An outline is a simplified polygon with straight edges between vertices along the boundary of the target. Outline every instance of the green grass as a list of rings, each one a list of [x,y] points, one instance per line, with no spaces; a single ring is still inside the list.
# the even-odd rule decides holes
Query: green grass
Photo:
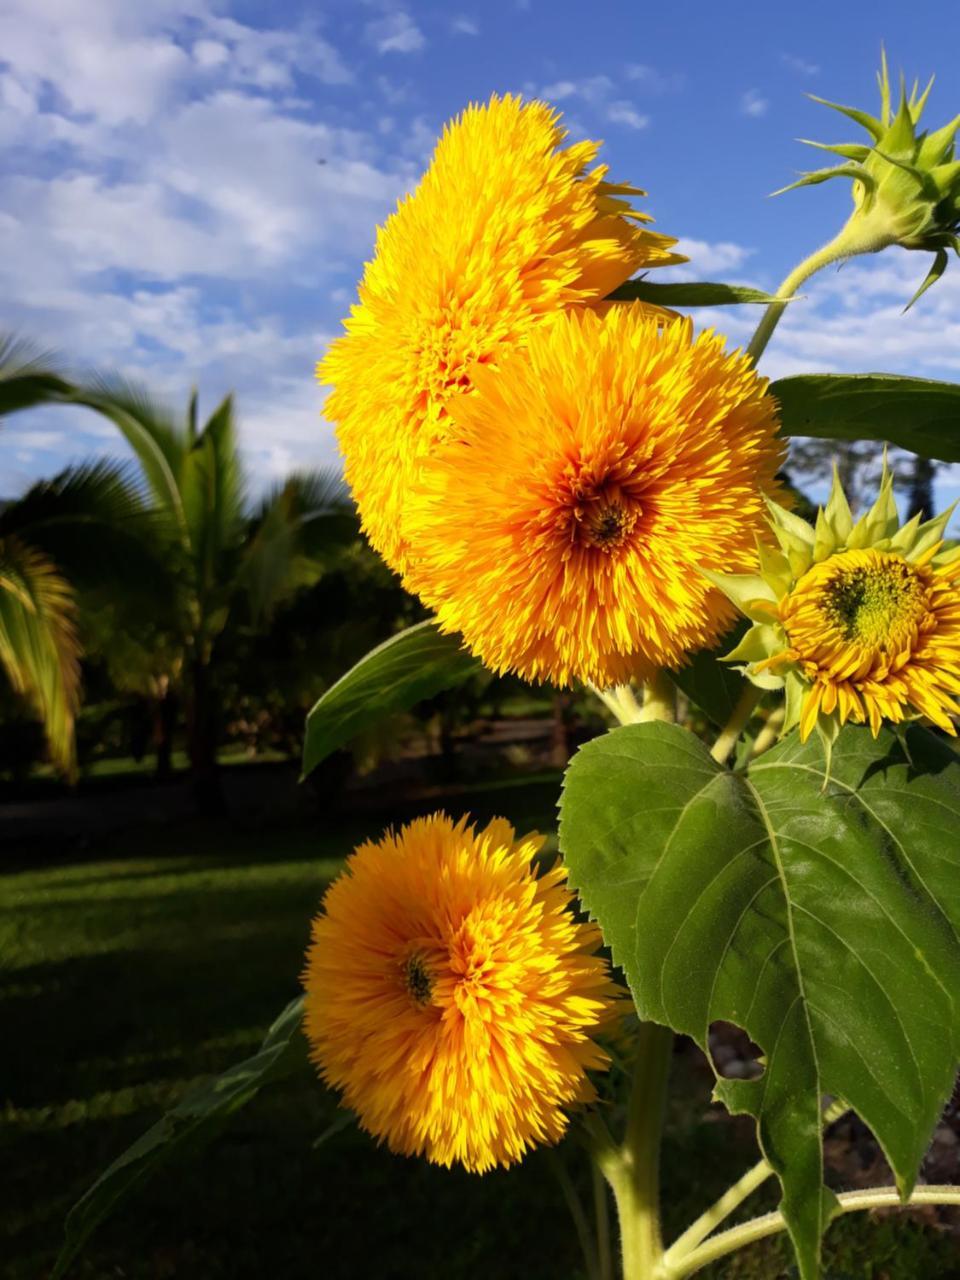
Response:
[[[0,1255],[4,1280],[35,1280],[46,1275],[59,1243],[63,1215],[93,1177],[199,1079],[249,1054],[272,1018],[295,992],[310,918],[344,851],[385,823],[380,818],[322,827],[256,828],[194,822],[104,837],[85,862],[42,866],[0,876],[0,996],[3,1195],[0,1199]],[[215,1143],[191,1160],[168,1167],[99,1231],[70,1275],[94,1280],[253,1280],[345,1280],[377,1278],[574,1280],[582,1275],[577,1247],[544,1152],[513,1170],[478,1178],[390,1156],[353,1128],[317,1148],[313,1145],[334,1114],[335,1102],[312,1077],[306,1077],[262,1094]],[[708,1077],[690,1054],[679,1057],[664,1160],[668,1227],[678,1229],[753,1159],[749,1130],[708,1109]],[[830,1260],[838,1277],[943,1280],[958,1274],[953,1244],[908,1223],[849,1218],[831,1232]],[[469,804],[479,816],[503,811],[524,828],[552,823],[556,779],[473,791],[450,810]],[[773,1240],[710,1273],[745,1280],[772,1280],[787,1273],[785,1248]],[[575,1150],[565,1155],[576,1178],[582,1175]]]

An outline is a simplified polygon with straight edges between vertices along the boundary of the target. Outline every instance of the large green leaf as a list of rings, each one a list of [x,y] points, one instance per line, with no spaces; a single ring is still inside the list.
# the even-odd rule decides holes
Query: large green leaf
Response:
[[[770,392],[779,400],[782,429],[786,435],[846,440],[870,439],[885,442],[931,458],[949,462],[960,462],[960,384],[885,374],[834,375],[834,374],[792,376],[771,383]]]
[[[960,1037],[954,993],[960,992],[960,760],[945,743],[916,727],[907,734],[911,764],[895,736],[885,729],[875,742],[866,729],[847,728],[835,744],[832,775],[826,787],[821,747],[792,736],[739,775],[715,764],[704,744],[675,725],[652,723],[621,728],[581,749],[568,772],[561,808],[560,845],[584,905],[598,919],[616,962],[624,969],[641,1016],[693,1036],[706,1051],[710,1022],[726,1019],[743,1027],[766,1055],[762,1079],[718,1081],[717,1093],[731,1110],[755,1116],[761,1144],[783,1185],[783,1208],[805,1280],[817,1275],[820,1236],[834,1204],[822,1185],[821,1095],[843,1096],[872,1128],[890,1161],[902,1194],[907,1195],[954,1077]]]
[[[65,1240],[50,1280],[61,1277],[97,1226],[169,1159],[209,1142],[234,1113],[248,1103],[266,1084],[286,1078],[307,1065],[306,1041],[301,1032],[303,997],[291,1002],[269,1030],[258,1053],[190,1093],[109,1166],[71,1210],[65,1222]]]
[[[617,288],[608,297],[608,301],[643,301],[666,307],[720,306],[739,304],[768,304],[777,300],[773,296],[755,288],[714,282],[686,282],[666,283],[652,282],[646,279],[629,280]]]
[[[307,716],[302,776],[307,776],[322,760],[366,728],[392,713],[404,710],[440,691],[459,684],[480,669],[480,663],[464,649],[459,636],[442,634],[434,622],[428,620],[403,631],[371,651],[321,697]]]

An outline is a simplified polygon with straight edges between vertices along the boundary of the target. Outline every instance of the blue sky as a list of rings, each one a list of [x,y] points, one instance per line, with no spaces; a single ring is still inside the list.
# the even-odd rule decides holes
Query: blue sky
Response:
[[[659,229],[681,237],[693,263],[681,274],[775,286],[791,264],[835,232],[849,209],[849,186],[839,182],[769,200],[766,194],[822,160],[793,139],[852,140],[858,130],[803,96],[808,91],[873,110],[880,44],[909,76],[938,73],[928,115],[938,125],[960,111],[960,12],[953,3],[751,3],[659,5],[541,0],[454,0],[454,4],[360,0],[268,4],[209,0],[0,0],[0,327],[12,327],[64,352],[75,366],[115,367],[182,405],[195,382],[208,411],[227,390],[237,390],[244,446],[258,486],[296,466],[335,462],[335,444],[311,370],[350,302],[377,224],[423,171],[442,121],[495,90],[548,97],[562,108],[572,135],[603,138],[612,175],[645,187]],[[960,263],[905,319],[900,310],[927,269],[924,254],[887,253],[821,277],[783,323],[763,365],[771,375],[816,370],[883,370],[960,378]],[[89,413],[46,410],[11,418],[0,432],[0,495],[16,494],[35,478],[93,453],[123,453],[112,429]],[[742,308],[701,318],[744,342],[758,313]],[[960,493],[960,476],[941,482],[941,501]]]

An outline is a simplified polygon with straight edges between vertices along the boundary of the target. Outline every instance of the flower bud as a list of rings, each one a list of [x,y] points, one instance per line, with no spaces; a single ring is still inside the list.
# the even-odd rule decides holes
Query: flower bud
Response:
[[[908,309],[942,275],[947,265],[949,247],[960,257],[960,162],[955,157],[956,138],[960,122],[960,115],[933,133],[916,131],[934,80],[921,92],[916,81],[908,98],[902,75],[899,108],[893,113],[887,60],[884,53],[878,79],[881,97],[880,117],[810,95],[815,100],[855,121],[870,134],[872,142],[829,144],[800,140],[844,158],[843,164],[806,173],[783,191],[820,183],[838,176],[853,179],[854,210],[841,236],[849,245],[848,255],[877,251],[893,245],[935,253],[934,261],[925,279],[908,304]]]

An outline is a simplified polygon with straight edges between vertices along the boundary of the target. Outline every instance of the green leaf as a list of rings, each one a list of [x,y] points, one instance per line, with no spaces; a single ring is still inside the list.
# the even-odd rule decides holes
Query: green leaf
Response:
[[[480,669],[480,663],[464,649],[459,636],[442,634],[433,621],[428,620],[403,631],[372,650],[320,698],[307,717],[301,777],[306,777],[322,760],[368,727],[390,714],[404,710],[442,690],[456,686]]]
[[[0,665],[14,691],[26,697],[42,721],[53,761],[70,777],[74,776],[76,760],[74,725],[79,696],[81,650],[76,629],[76,605],[73,590],[50,558],[18,537],[0,532]]]
[[[28,341],[9,333],[0,333],[0,417],[21,410],[60,399],[70,393],[71,388],[62,375],[55,357],[49,353],[43,352]]]
[[[866,439],[884,441],[927,457],[949,462],[960,462],[960,384],[895,375],[877,374],[840,375],[824,374],[795,376],[774,381],[769,389],[779,402],[782,431],[785,435],[847,440]]]
[[[756,288],[712,282],[693,282],[659,283],[639,279],[627,281],[608,295],[606,301],[643,301],[665,307],[684,306],[716,306],[740,304],[768,304],[778,299]]]
[[[739,642],[749,627],[746,619],[726,636],[719,646],[710,650],[701,650],[693,655],[686,667],[668,673],[673,681],[692,703],[705,713],[712,723],[718,727],[724,726],[730,718],[744,688],[745,680],[738,672],[721,661],[721,657],[731,651]]]
[[[95,1229],[170,1158],[208,1143],[235,1112],[247,1104],[265,1085],[293,1075],[307,1064],[306,1041],[300,1030],[303,1011],[303,997],[293,1000],[270,1028],[257,1054],[189,1093],[105,1170],[69,1213],[65,1225],[65,1240],[50,1279],[61,1278]]]
[[[843,1096],[871,1127],[893,1168],[901,1194],[907,1196],[955,1075],[960,1035],[954,993],[960,991],[960,760],[944,742],[917,727],[906,734],[911,764],[894,733],[847,727],[835,745],[831,780],[825,784],[822,749],[793,735],[738,775],[716,765],[704,744],[675,725],[651,723],[622,728],[584,746],[569,768],[561,808],[560,846],[586,909],[599,921],[616,963],[625,970],[640,1016],[689,1034],[705,1049],[710,1023],[724,1019],[742,1026],[766,1055],[762,1079],[718,1081],[717,1094],[733,1112],[749,1113],[757,1119],[760,1143],[783,1185],[783,1207],[804,1280],[817,1276],[820,1236],[834,1206],[822,1185],[821,1095]]]

